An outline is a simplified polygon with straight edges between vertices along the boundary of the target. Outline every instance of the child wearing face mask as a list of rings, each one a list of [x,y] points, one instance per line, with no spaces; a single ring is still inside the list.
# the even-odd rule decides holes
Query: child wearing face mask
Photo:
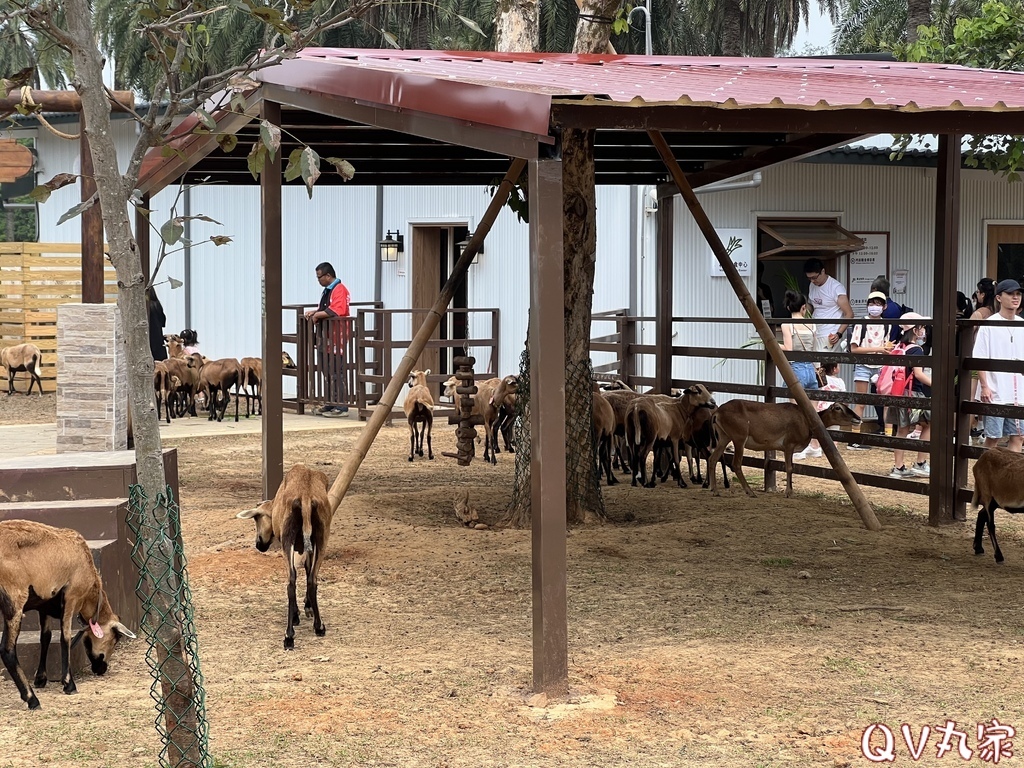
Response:
[[[866,354],[887,354],[895,346],[889,339],[889,324],[878,323],[864,324],[853,327],[850,345],[851,352]],[[868,364],[856,363],[854,371],[854,388],[857,393],[869,393],[871,384],[881,368],[881,364]],[[887,296],[879,291],[874,291],[869,294],[867,302],[867,314],[864,319],[871,320],[880,320],[887,303]],[[863,417],[864,403],[858,403],[852,406],[858,416]],[[854,450],[868,450],[870,446],[852,443],[848,447]]]
[[[907,437],[915,427],[920,427],[920,440],[925,441],[930,440],[930,410],[896,407],[890,406],[885,409],[885,420],[887,424],[894,424],[897,428],[896,437]],[[900,341],[907,347],[904,354],[910,356],[923,356],[924,352],[922,348],[927,338],[926,325],[919,322],[927,319],[916,313],[910,312],[901,316],[900,327],[904,333]],[[894,452],[894,466],[888,476],[898,478],[922,477],[927,478],[931,475],[927,451],[917,451],[917,462],[912,464],[909,468],[904,465],[904,450],[897,448]],[[931,397],[931,368],[911,365],[913,372],[913,388],[909,395],[916,398]]]

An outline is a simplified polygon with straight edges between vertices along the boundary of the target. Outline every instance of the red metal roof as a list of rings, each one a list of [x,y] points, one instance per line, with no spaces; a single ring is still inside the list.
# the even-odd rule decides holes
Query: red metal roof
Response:
[[[428,101],[416,97],[425,89],[430,89],[429,103],[443,110],[436,87],[464,93],[462,116],[471,117],[474,104],[469,95],[482,88],[508,90],[510,106],[522,100],[536,108],[543,102],[528,96],[624,103],[694,105],[726,108],[779,107],[812,109],[887,108],[903,111],[964,109],[971,110],[1024,110],[1024,73],[966,68],[951,65],[826,59],[787,59],[547,54],[507,54],[490,52],[365,50],[361,49],[307,49],[295,59],[259,72],[258,80],[296,87],[298,72],[313,78],[310,85],[344,97],[365,98],[373,103],[405,105],[410,95],[418,105]],[[548,127],[539,125],[540,115],[531,112],[512,125],[543,134]],[[521,119],[538,118],[526,128]]]

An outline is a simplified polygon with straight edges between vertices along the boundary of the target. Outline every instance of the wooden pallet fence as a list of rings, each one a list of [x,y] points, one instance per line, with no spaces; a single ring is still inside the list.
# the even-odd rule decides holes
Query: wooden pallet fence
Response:
[[[81,250],[79,244],[0,242],[0,348],[27,342],[35,343],[43,352],[42,375],[44,392],[54,392],[56,387],[57,342],[56,335],[56,309],[59,304],[81,302]],[[114,302],[117,297],[116,273],[112,265],[106,263],[104,278],[105,302]],[[29,380],[27,374],[17,374],[16,385],[17,391],[25,391]]]

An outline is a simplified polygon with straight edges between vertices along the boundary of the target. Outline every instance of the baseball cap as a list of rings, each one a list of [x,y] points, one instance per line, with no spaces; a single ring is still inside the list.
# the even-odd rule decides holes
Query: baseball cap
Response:
[[[916,322],[919,321],[925,321],[930,320],[917,312],[907,312],[900,317],[900,328],[905,331],[909,330],[919,325],[926,324],[923,322]],[[903,322],[908,320],[912,322],[907,323]]]
[[[868,294],[867,301],[871,301],[873,299],[878,299],[887,302],[887,296],[883,292],[879,291],[874,291]]]
[[[1021,286],[1016,280],[1010,279],[1005,279],[996,284],[995,289],[995,293],[998,294],[1006,292],[1021,291]]]

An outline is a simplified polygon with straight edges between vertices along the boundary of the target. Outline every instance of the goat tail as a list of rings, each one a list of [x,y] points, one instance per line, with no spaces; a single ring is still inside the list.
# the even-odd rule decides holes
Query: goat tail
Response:
[[[639,409],[634,409],[632,413],[633,440],[634,444],[639,445],[641,442],[641,418],[640,420],[641,413]]]
[[[42,372],[41,367],[41,354],[33,354],[33,362],[34,364],[33,368],[34,372],[37,377],[41,376]]]

